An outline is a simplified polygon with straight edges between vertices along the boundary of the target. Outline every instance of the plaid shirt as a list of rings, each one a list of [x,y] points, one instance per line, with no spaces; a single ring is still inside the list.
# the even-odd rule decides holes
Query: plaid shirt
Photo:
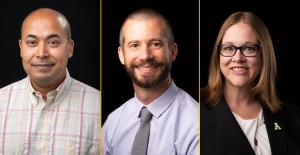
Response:
[[[54,155],[63,155],[76,154],[85,155],[87,154],[100,155],[100,91],[93,88],[70,77],[67,69],[66,77],[64,81],[59,85],[57,89],[48,93],[46,103],[42,98],[41,93],[34,90],[31,84],[28,75],[26,78],[0,89],[0,155],[22,154],[39,155],[53,154]]]

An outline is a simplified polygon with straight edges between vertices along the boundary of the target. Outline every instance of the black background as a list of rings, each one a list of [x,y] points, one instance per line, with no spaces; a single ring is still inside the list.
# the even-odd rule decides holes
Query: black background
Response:
[[[0,0],[0,5],[0,88],[17,81],[21,80],[27,76],[23,68],[18,41],[20,38],[21,25],[26,16],[32,11],[41,7],[46,7],[54,9],[66,16],[71,26],[72,39],[74,40],[74,54],[69,60],[67,67],[71,77],[72,77],[97,89],[100,90],[100,2],[97,0],[53,0],[49,1],[33,0],[10,0],[4,1]]]
[[[132,82],[128,77],[120,61],[119,61],[117,49],[119,45],[118,43],[120,27],[127,16],[132,12],[137,9],[145,7],[153,9],[159,12],[169,20],[173,30],[175,41],[178,45],[178,54],[173,64],[171,75],[176,85],[187,92],[197,101],[199,101],[199,8],[199,4],[196,0],[192,3],[184,3],[181,1],[172,1],[154,0],[150,1],[132,0],[128,0],[124,1],[102,1],[102,50],[102,120],[102,124],[106,119],[108,114],[117,108],[131,98],[134,97],[134,92]]]
[[[177,86],[186,91],[199,102],[199,6],[197,1],[192,2],[172,1],[150,1],[126,0],[117,2],[115,1],[108,1],[102,2],[102,63],[102,116],[102,122],[104,122],[108,114],[132,97],[134,93],[132,84],[118,58],[117,51],[120,26],[127,15],[138,8],[145,7],[151,8],[158,11],[168,18],[173,28],[175,39],[179,49],[177,58],[173,63],[171,75]],[[92,86],[100,90],[100,19],[100,1],[94,0],[54,0],[50,1],[30,0],[25,1],[17,0],[11,0],[9,1],[0,1],[0,88],[17,81],[25,78],[26,74],[22,66],[18,41],[20,37],[20,31],[22,22],[29,12],[40,7],[49,7],[57,10],[64,14],[70,22],[72,33],[72,38],[75,42],[73,58],[69,58],[68,69],[72,77]],[[298,47],[300,40],[300,12],[299,5],[294,1],[289,0],[281,1],[277,0],[271,1],[245,1],[235,0],[215,1],[201,0],[200,9],[200,31],[201,52],[200,59],[200,87],[206,86],[208,66],[210,60],[210,56],[216,36],[223,21],[232,13],[236,11],[251,11],[258,15],[266,24],[273,40],[276,54],[278,69],[277,87],[280,94],[283,99],[293,102],[300,107],[299,98],[299,80],[298,76],[299,56],[299,51]]]
[[[294,1],[285,0],[285,1],[276,0],[272,1],[241,1],[237,0],[215,1],[205,1],[201,0],[200,9],[201,7],[200,16],[200,38],[201,42],[200,53],[200,86],[203,87],[207,84],[207,76],[209,63],[215,39],[222,24],[229,15],[236,11],[251,11],[260,17],[265,23],[268,28],[272,38],[275,50],[277,62],[278,72],[277,81],[276,85],[282,99],[293,102],[300,108],[299,88],[300,84],[299,75],[299,62],[300,26],[300,12],[299,5]]]

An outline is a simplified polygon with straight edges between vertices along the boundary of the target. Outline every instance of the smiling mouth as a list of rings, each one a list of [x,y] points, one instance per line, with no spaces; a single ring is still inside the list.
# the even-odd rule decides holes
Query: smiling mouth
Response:
[[[151,70],[155,68],[156,67],[153,66],[149,67],[139,67],[137,68],[143,71],[147,71]]]
[[[54,64],[34,64],[31,66],[40,67],[47,67],[54,66]]]
[[[33,64],[32,66],[36,68],[38,70],[43,72],[51,69],[54,65],[55,64]]]
[[[234,71],[244,71],[248,69],[249,68],[230,68]]]

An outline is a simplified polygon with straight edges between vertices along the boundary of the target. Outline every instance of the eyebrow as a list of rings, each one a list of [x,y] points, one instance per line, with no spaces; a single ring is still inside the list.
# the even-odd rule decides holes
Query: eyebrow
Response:
[[[141,41],[137,40],[131,40],[129,41],[128,41],[127,45],[128,43],[128,45],[132,43],[136,43]]]
[[[244,45],[249,44],[257,44],[259,43],[251,42],[245,42]],[[225,42],[221,44],[232,44],[233,45],[235,43],[231,42]]]
[[[164,42],[160,39],[151,39],[150,42],[157,41],[162,43]]]
[[[160,39],[150,39],[149,42],[150,43],[154,41],[157,41],[163,44],[163,41]],[[132,40],[128,42],[128,44],[135,43],[139,43],[141,41],[137,40]]]
[[[51,34],[49,35],[45,38],[50,39],[56,37],[60,38],[61,37],[57,34]],[[37,36],[32,34],[28,34],[25,38],[29,38],[27,37],[33,38],[37,38]]]

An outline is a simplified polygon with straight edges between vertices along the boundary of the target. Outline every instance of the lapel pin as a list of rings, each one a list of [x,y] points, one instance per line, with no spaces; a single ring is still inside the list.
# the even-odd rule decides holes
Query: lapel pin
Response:
[[[277,130],[281,130],[281,128],[277,123],[276,121],[275,124],[274,122],[275,128],[273,129]]]

